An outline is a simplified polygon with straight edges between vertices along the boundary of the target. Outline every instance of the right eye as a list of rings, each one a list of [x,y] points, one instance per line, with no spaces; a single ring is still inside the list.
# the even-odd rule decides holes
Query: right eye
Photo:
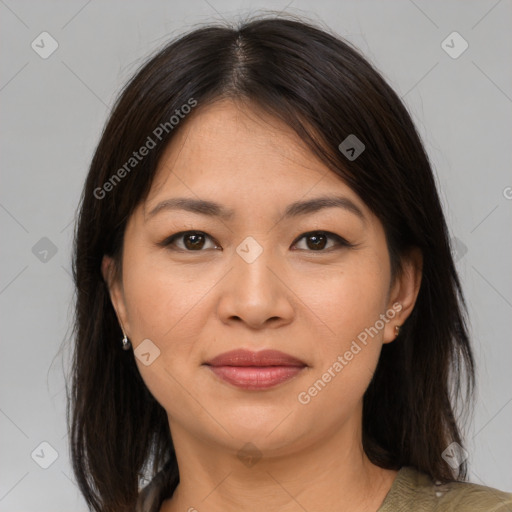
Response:
[[[171,250],[178,250],[186,252],[199,252],[204,249],[206,239],[213,240],[208,234],[200,231],[184,231],[171,235],[158,244]],[[212,248],[214,249],[219,247],[218,245],[214,244]],[[176,242],[182,242],[181,246]]]

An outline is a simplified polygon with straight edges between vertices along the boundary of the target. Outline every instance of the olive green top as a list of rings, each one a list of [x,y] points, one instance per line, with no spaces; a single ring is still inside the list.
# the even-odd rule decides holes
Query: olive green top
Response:
[[[470,512],[512,512],[512,493],[503,492],[493,488],[472,483],[464,482],[452,482],[442,485],[436,483],[427,475],[411,467],[402,467],[398,473],[386,497],[377,512]]]
[[[503,492],[493,488],[466,482],[452,482],[442,485],[435,484],[429,476],[409,466],[404,466],[399,470],[391,487],[382,504],[376,512],[512,512],[512,493]],[[166,478],[166,473],[162,469],[141,492],[136,507],[136,512],[158,512],[165,498],[163,494],[163,484]]]

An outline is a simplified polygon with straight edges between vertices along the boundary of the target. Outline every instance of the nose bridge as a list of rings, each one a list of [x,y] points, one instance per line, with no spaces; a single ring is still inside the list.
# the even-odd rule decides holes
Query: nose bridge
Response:
[[[223,289],[219,309],[219,313],[225,321],[230,318],[237,317],[253,327],[261,326],[269,319],[289,320],[293,313],[286,287],[275,275],[282,266],[275,257],[275,252],[262,237],[258,240],[254,237],[248,235],[236,248],[236,252],[233,253],[232,270],[230,277]]]
[[[270,238],[258,237],[258,241],[254,236],[248,236],[236,247],[236,254],[233,255],[233,261],[236,278],[243,287],[243,292],[251,295],[264,294],[275,286],[274,285],[270,268],[279,264],[275,261],[274,252],[269,243]]]

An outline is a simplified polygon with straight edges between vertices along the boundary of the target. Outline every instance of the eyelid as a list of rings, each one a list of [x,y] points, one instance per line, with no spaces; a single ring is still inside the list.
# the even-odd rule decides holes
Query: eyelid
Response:
[[[349,242],[341,236],[333,232],[317,229],[319,230],[314,230],[303,233],[296,238],[292,244],[292,248],[301,240],[311,235],[320,234],[336,241],[336,245],[327,249],[316,250],[294,249],[312,253],[326,253],[341,247],[350,248],[356,247],[356,245]],[[181,231],[167,237],[156,245],[167,248],[173,245],[175,241],[189,234],[199,234],[204,236],[214,242],[217,247],[221,245],[210,235],[203,231],[197,230],[188,230],[184,231]],[[192,253],[193,252],[204,252],[204,250],[200,249],[196,251],[178,248],[172,249],[173,250]]]
[[[198,230],[188,230],[184,231],[181,231],[167,237],[162,241],[157,244],[162,247],[168,248],[173,245],[176,240],[190,234],[198,234],[203,235],[213,241],[215,245],[219,245],[212,236],[202,231]],[[191,253],[196,252],[204,252],[204,250],[199,250],[195,251],[179,248],[174,249],[174,250]]]
[[[301,240],[311,235],[319,234],[324,235],[328,238],[336,240],[336,246],[326,249],[316,251],[312,250],[306,250],[306,252],[317,253],[325,253],[337,248],[342,247],[350,248],[355,247],[355,244],[349,243],[346,239],[339,235],[335,233],[328,231],[319,229],[321,230],[314,230],[306,232],[300,235],[295,240],[292,245],[293,246],[297,244]]]

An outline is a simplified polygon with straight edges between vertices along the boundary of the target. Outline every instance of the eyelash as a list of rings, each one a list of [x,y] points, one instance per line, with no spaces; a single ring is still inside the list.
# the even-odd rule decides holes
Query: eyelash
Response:
[[[328,238],[336,240],[337,246],[326,249],[317,250],[299,249],[308,252],[314,252],[321,253],[330,252],[334,249],[339,248],[352,248],[356,246],[350,243],[342,237],[334,233],[326,231],[319,230],[317,231],[312,231],[304,233],[297,238],[294,242],[293,245],[297,244],[302,239],[312,235],[324,235]],[[200,249],[196,251],[192,250],[169,247],[174,244],[176,240],[182,238],[186,235],[196,234],[203,235],[211,240],[215,240],[211,236],[204,232],[200,231],[182,231],[165,238],[162,242],[158,243],[159,246],[168,248],[168,249],[177,251],[193,253],[194,252],[204,252],[205,249]]]

